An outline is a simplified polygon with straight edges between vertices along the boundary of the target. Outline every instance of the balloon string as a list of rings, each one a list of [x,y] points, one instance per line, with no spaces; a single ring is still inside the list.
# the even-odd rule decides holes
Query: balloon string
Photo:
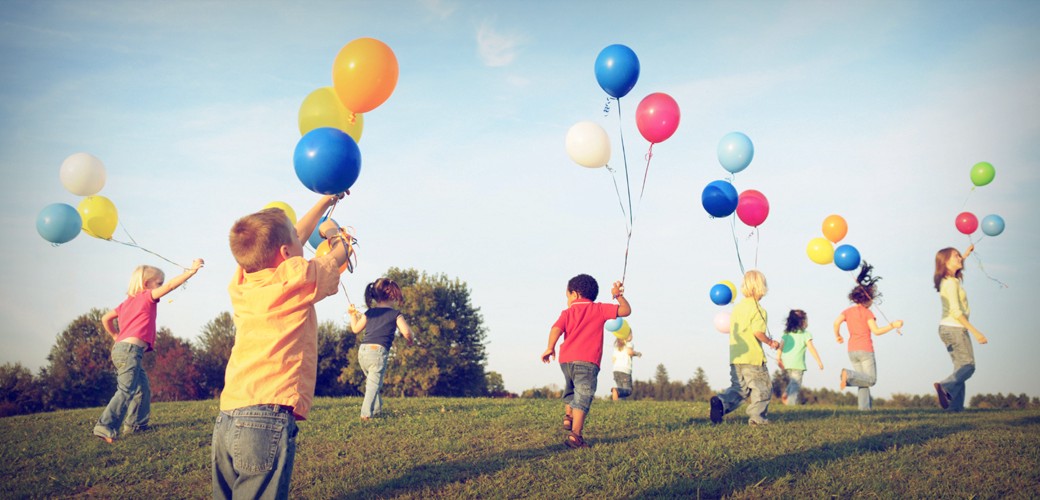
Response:
[[[967,195],[963,204],[962,205],[962,211],[963,211],[967,204],[971,196],[975,189],[974,185],[969,191],[968,195]]]
[[[611,173],[611,178],[613,183],[621,211],[626,222],[626,230],[630,230],[630,227],[628,225],[628,216],[621,198],[619,188],[614,175],[615,171],[609,165],[605,165],[606,170]]]
[[[152,251],[140,246],[135,243],[132,243],[120,241],[113,238],[109,238],[108,241],[115,242],[127,246],[140,249],[145,252],[153,255],[165,261],[186,270],[190,268],[188,268],[183,266]]]
[[[1000,288],[1010,288],[1007,284],[996,278],[992,276],[985,270],[982,259],[977,251],[973,251],[972,253],[979,265],[980,269],[986,277],[998,284]]]
[[[605,117],[609,115],[611,103],[612,98],[608,96],[604,105],[603,112]]]
[[[741,276],[745,275],[745,268],[743,264],[740,252],[739,247],[738,239],[735,232],[736,215],[734,213],[731,217],[731,232],[735,248],[735,250],[738,262],[740,268]]]
[[[756,242],[755,253],[755,261],[754,261],[756,270],[758,267],[758,256],[760,245],[760,232],[756,226],[753,230],[753,233],[755,237]]]
[[[617,98],[617,102],[619,134],[622,150],[622,155],[625,172],[625,179],[629,210],[628,215],[629,222],[627,226],[626,248],[624,256],[623,273],[621,281],[623,287],[627,273],[627,269],[631,238],[634,226],[634,212],[632,202],[630,178],[627,161],[627,152],[624,139],[622,113],[622,107],[620,103],[620,98]],[[619,203],[620,201],[620,193],[619,195]]]
[[[645,187],[648,176],[649,169],[651,160],[653,156],[652,149],[654,144],[652,142],[645,157],[647,163],[645,168],[644,177],[640,193],[640,202],[642,198],[645,191]]]

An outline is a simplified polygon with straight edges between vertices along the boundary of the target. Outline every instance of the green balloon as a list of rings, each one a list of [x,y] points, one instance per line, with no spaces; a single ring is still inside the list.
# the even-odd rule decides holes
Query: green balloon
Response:
[[[995,169],[989,162],[979,162],[972,167],[971,174],[971,179],[975,186],[983,186],[992,182],[995,176]]]

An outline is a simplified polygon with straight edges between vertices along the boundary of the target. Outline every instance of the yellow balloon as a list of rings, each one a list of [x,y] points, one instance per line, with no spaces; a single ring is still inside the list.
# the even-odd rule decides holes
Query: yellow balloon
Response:
[[[95,195],[84,198],[80,203],[77,208],[82,220],[82,230],[93,237],[106,240],[111,239],[118,222],[118,215],[115,205],[106,197]]]
[[[354,113],[343,105],[332,87],[322,87],[310,93],[304,100],[299,109],[298,118],[299,128],[302,136],[315,129],[325,127],[336,128],[346,133],[359,143],[363,131],[364,119],[362,113]]]
[[[725,285],[730,289],[731,293],[731,298],[732,296],[731,302],[735,301],[737,297],[737,293],[735,285],[731,281],[727,280],[724,280],[718,283]]]
[[[627,340],[631,334],[631,328],[627,321],[623,319],[621,327],[617,330],[612,333],[618,338],[622,340]]]
[[[278,208],[282,210],[288,217],[292,223],[293,226],[295,226],[297,222],[297,218],[295,212],[290,205],[284,202],[280,201],[274,201],[262,207],[265,209],[270,208]]]
[[[811,239],[807,247],[807,254],[812,261],[818,264],[824,265],[833,262],[834,251],[833,244],[826,238],[819,237]]]

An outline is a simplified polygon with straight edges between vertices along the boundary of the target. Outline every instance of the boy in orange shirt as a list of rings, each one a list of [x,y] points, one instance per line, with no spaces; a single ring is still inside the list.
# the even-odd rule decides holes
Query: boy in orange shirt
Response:
[[[302,241],[310,236],[324,211],[335,204],[343,195],[324,196],[298,222],[295,228],[281,209],[271,208],[238,219],[230,231],[230,247],[238,267],[228,288],[234,312],[236,339],[226,368],[225,383],[212,440],[212,474],[214,498],[287,498],[294,462],[297,427],[295,421],[306,419],[314,394],[317,360],[317,321],[314,303],[337,292],[339,281],[339,268],[347,261],[346,240],[334,221],[328,220],[321,225],[320,234],[329,240],[332,250],[327,254],[309,261],[303,258]]]

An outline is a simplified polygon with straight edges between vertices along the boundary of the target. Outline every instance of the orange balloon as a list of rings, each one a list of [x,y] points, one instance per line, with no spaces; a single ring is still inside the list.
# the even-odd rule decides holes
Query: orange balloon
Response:
[[[830,215],[824,219],[822,227],[823,233],[826,238],[833,243],[837,243],[846,236],[848,229],[846,221],[840,215]]]
[[[332,78],[335,91],[344,106],[355,113],[365,113],[381,105],[392,94],[397,82],[399,69],[397,59],[390,47],[378,40],[371,38],[360,38],[352,41],[344,46],[337,55],[334,61]]]
[[[331,251],[331,247],[327,240],[323,240],[315,250],[315,257],[321,257],[327,254]],[[344,273],[347,269],[347,265],[345,262],[340,268],[340,274]]]

